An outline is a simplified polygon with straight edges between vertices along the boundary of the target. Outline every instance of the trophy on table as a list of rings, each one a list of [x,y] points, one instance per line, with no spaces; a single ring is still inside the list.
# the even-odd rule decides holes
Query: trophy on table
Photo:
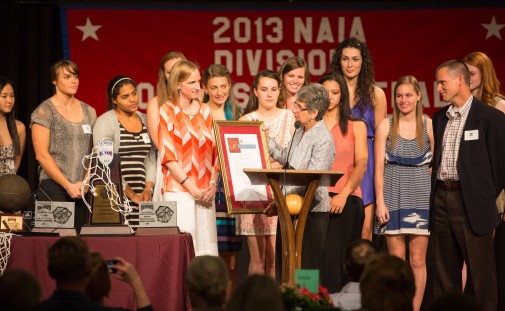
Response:
[[[125,216],[132,211],[129,200],[124,194],[122,183],[120,156],[113,153],[113,142],[103,140],[93,149],[92,153],[83,159],[88,161],[87,175],[82,185],[83,199],[90,211],[87,224],[81,229],[81,235],[106,234],[131,234],[133,231],[129,225]]]

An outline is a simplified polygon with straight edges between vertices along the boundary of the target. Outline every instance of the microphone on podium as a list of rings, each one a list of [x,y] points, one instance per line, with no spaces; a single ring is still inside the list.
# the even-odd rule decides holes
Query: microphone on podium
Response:
[[[294,123],[295,130],[292,137],[288,151],[287,158],[286,157],[286,162],[282,168],[285,169],[295,169],[289,165],[289,160],[290,152],[293,142],[294,137],[298,128],[302,127],[302,123],[298,120]]]

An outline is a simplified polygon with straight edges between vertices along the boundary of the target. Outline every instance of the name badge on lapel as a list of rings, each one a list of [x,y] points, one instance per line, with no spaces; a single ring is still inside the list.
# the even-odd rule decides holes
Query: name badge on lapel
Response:
[[[474,140],[478,140],[479,138],[479,134],[478,130],[468,130],[464,132],[464,140],[467,141]]]
[[[83,124],[82,127],[84,133],[87,134],[92,134],[92,130],[91,125],[87,124]]]
[[[151,143],[151,141],[148,133],[142,133],[141,136],[145,144],[147,144]]]

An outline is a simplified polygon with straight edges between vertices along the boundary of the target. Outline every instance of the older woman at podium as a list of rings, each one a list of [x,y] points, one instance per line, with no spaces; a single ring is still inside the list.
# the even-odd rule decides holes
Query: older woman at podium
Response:
[[[277,145],[273,139],[269,139],[268,145],[272,158],[280,159],[294,169],[305,170],[331,170],[335,155],[335,149],[332,136],[325,124],[322,120],[329,106],[329,96],[327,91],[321,84],[311,84],[301,88],[297,95],[297,99],[293,106],[293,111],[295,118],[301,125],[295,132],[290,146],[283,148]],[[307,219],[304,232],[301,265],[302,269],[321,269],[323,252],[330,208],[327,186],[319,186],[315,193]],[[304,196],[307,186],[286,186],[286,194],[294,193]],[[273,204],[264,211],[268,214],[275,213]]]

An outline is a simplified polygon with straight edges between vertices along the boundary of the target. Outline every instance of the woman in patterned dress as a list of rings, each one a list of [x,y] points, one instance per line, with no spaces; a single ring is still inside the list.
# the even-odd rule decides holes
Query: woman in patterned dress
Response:
[[[15,119],[14,114],[15,95],[12,82],[3,77],[0,77],[0,177],[6,174],[16,174],[19,167],[24,150],[26,137],[26,130],[24,124],[20,121]]]
[[[362,237],[371,240],[373,229],[373,218],[375,206],[374,175],[374,142],[375,130],[379,122],[387,117],[387,103],[384,91],[375,85],[374,69],[371,54],[366,44],[355,37],[350,37],[341,42],[333,54],[330,66],[330,71],[339,73],[343,75],[346,81],[349,91],[351,113],[353,117],[359,118],[365,121],[367,128],[368,160],[367,169],[360,185],[362,192],[362,197],[365,208],[365,219],[363,227]]]
[[[412,76],[406,76],[399,79],[394,88],[395,102],[393,109],[393,116],[381,121],[377,127],[375,145],[375,185],[377,197],[377,208],[376,213],[378,221],[378,233],[385,235],[389,253],[403,259],[406,259],[406,243],[408,243],[410,265],[414,273],[416,285],[416,292],[413,304],[415,310],[419,310],[422,302],[426,280],[426,253],[428,242],[429,203],[431,186],[429,165],[431,161],[433,149],[433,132],[431,119],[424,115],[422,111],[422,95],[419,84],[416,78]]]
[[[198,100],[201,76],[198,67],[190,61],[182,60],[173,65],[168,81],[168,87],[167,100],[160,109],[160,118],[158,130],[159,153],[163,172],[163,201],[177,201],[177,224],[182,231],[188,232],[192,235],[196,256],[205,255],[218,255],[217,241],[215,201],[216,187],[219,171],[219,165],[213,131],[213,121],[210,108]]]
[[[151,201],[156,174],[154,146],[148,133],[146,115],[138,111],[139,97],[136,84],[131,78],[124,76],[117,76],[109,81],[107,92],[108,110],[97,119],[93,131],[93,140],[95,147],[103,140],[113,142],[113,152],[120,155],[121,163],[121,171],[124,193],[133,204],[134,211],[126,217],[132,227],[138,227],[138,206],[140,202]]]
[[[239,120],[252,121],[258,120],[264,122],[266,129],[268,129],[268,137],[276,141],[279,146],[284,147],[288,146],[294,129],[294,116],[291,110],[280,108],[278,100],[280,91],[280,86],[281,82],[276,73],[270,70],[265,70],[257,73],[252,88],[253,90],[243,116]],[[249,270],[249,274],[265,274],[275,277],[275,251],[277,224],[277,217],[268,217],[262,214],[246,214],[238,216],[237,220],[238,224],[239,234],[248,236],[248,244],[250,256]],[[283,165],[274,159],[271,162],[272,168],[279,168]]]

